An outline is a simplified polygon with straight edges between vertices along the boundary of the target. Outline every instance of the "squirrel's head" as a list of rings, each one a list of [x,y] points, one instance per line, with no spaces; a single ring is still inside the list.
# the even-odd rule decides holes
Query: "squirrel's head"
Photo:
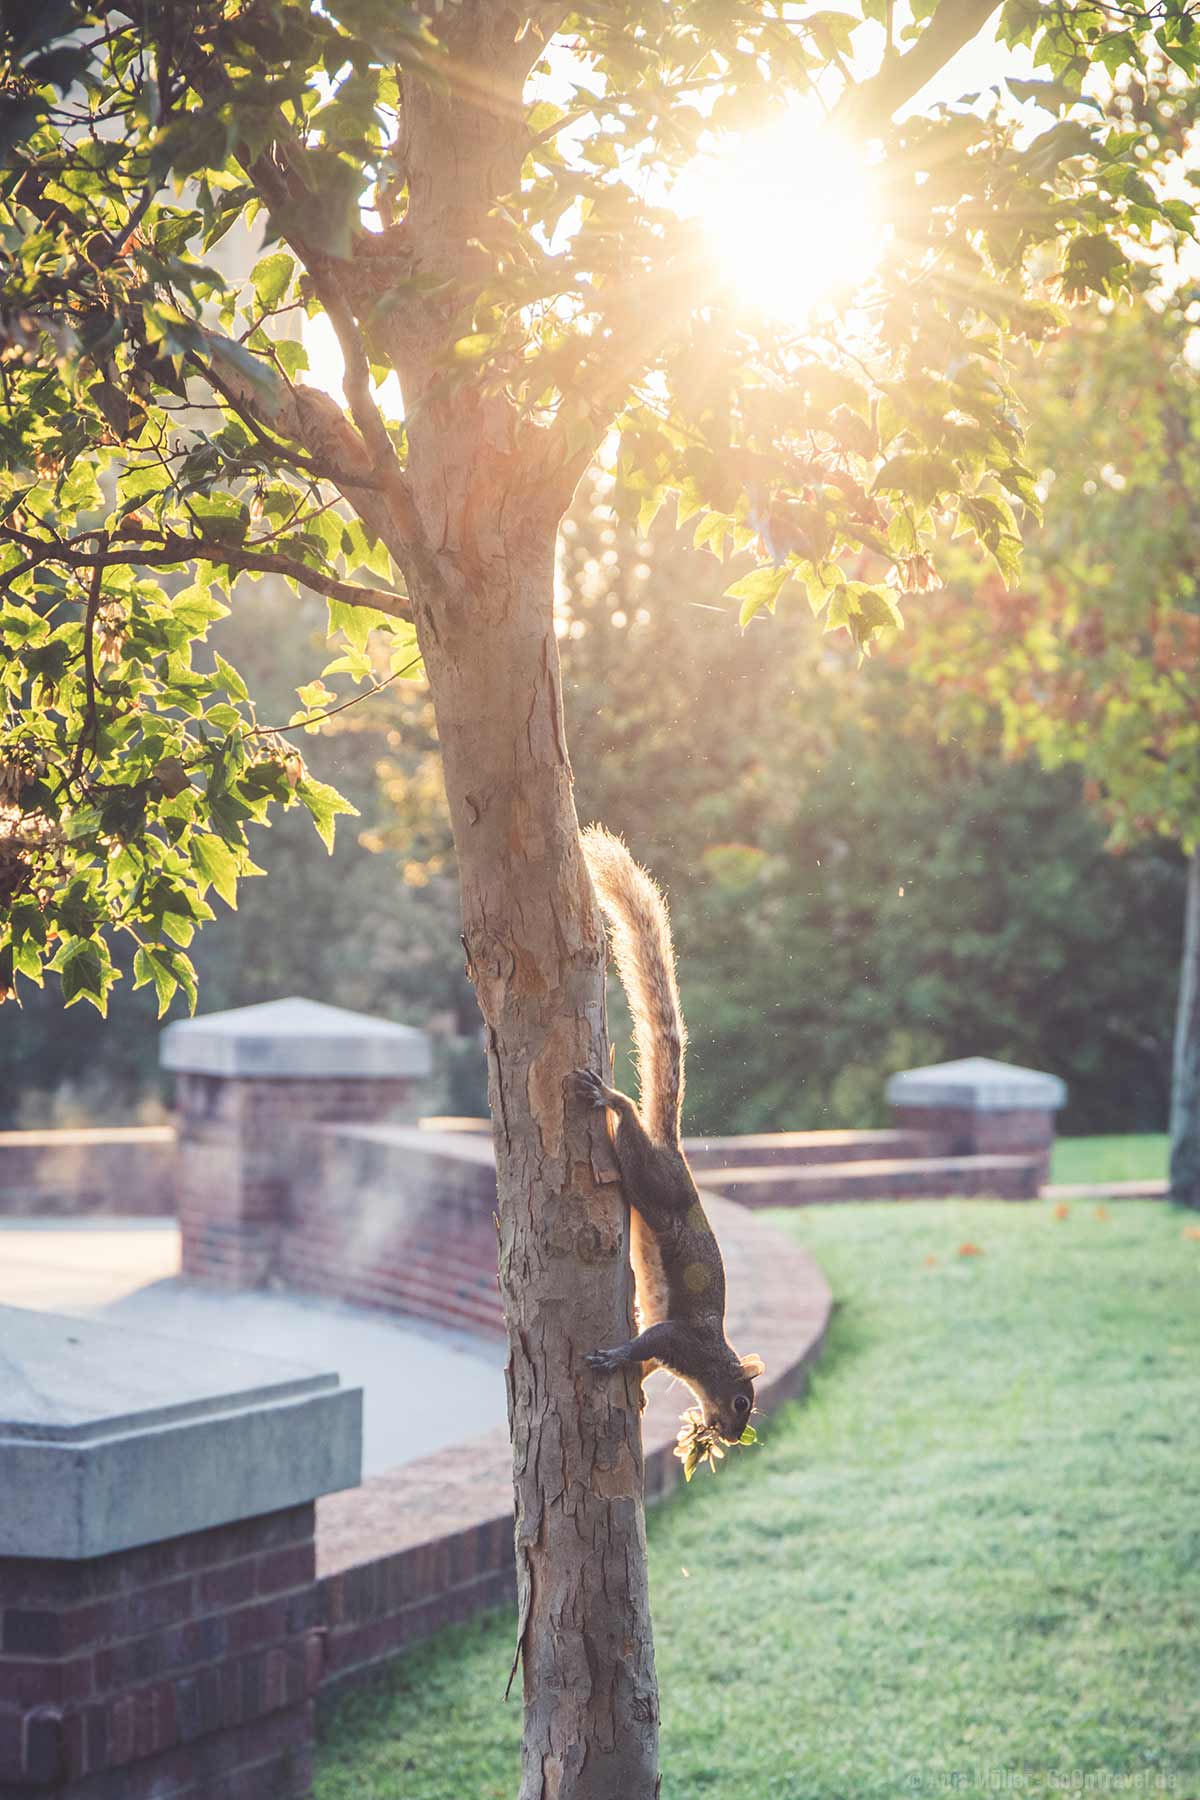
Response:
[[[752,1355],[740,1359],[730,1382],[705,1394],[703,1412],[705,1425],[716,1431],[724,1441],[734,1443],[740,1440],[749,1422],[755,1403],[754,1381],[764,1374],[764,1365],[761,1358]]]

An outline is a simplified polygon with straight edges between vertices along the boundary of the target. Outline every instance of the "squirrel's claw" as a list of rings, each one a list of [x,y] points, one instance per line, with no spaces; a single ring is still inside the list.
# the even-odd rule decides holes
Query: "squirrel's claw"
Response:
[[[580,1100],[598,1108],[606,1106],[605,1085],[599,1076],[589,1069],[581,1068],[573,1071],[567,1078],[567,1083]]]
[[[584,1359],[588,1366],[601,1372],[613,1372],[622,1366],[624,1360],[620,1352],[616,1350],[598,1350],[585,1353]]]

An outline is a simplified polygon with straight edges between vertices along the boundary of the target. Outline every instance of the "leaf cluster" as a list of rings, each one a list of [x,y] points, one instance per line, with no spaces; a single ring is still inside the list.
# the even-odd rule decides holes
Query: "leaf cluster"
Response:
[[[706,1425],[700,1412],[693,1408],[683,1414],[673,1454],[682,1462],[685,1481],[690,1482],[697,1470],[706,1464],[714,1475],[730,1447],[750,1446],[757,1442],[757,1433],[750,1424],[744,1428],[741,1438],[732,1446],[712,1427]]]

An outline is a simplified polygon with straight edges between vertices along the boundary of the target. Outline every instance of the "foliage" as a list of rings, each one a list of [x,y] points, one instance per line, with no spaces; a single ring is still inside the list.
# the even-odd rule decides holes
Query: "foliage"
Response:
[[[1028,46],[1048,79],[1014,88],[1050,121],[1028,142],[1006,98],[887,122],[991,10],[968,0],[924,4],[868,80],[851,80],[853,53],[892,11],[873,0],[844,15],[625,0],[586,17],[531,6],[488,87],[513,93],[495,118],[497,187],[464,209],[463,239],[414,254],[411,208],[433,170],[405,166],[408,122],[469,71],[480,17],[470,0],[432,10],[355,0],[315,9],[304,0],[154,0],[130,13],[80,0],[6,6],[0,26],[0,367],[0,641],[3,645],[0,994],[55,973],[66,999],[104,1006],[118,971],[113,934],[132,945],[134,983],[195,1001],[192,935],[254,870],[247,831],[278,807],[306,807],[328,845],[343,802],[261,718],[236,667],[200,648],[238,572],[273,573],[328,598],[335,653],[322,676],[369,684],[416,663],[405,587],[429,562],[414,516],[407,419],[389,418],[385,376],[419,369],[422,420],[471,405],[553,514],[616,421],[618,506],[645,525],[669,492],[712,550],[762,541],[772,559],[735,585],[744,620],[795,588],[862,647],[899,617],[893,589],[854,574],[857,553],[881,557],[903,591],[926,583],[937,518],[953,511],[1011,576],[1020,518],[1038,509],[1006,365],[1010,339],[1043,335],[1054,314],[1027,279],[1051,269],[1062,297],[1122,291],[1134,257],[1191,230],[1191,208],[1156,180],[1182,147],[1198,50],[1190,8],[1176,0],[1111,16],[1083,0],[1003,6],[1001,38]],[[739,310],[695,230],[666,203],[672,174],[802,94],[834,83],[841,130],[880,145],[895,236],[842,333],[828,316],[800,334]],[[304,381],[296,317],[326,314],[345,356],[348,411]],[[247,279],[221,266],[220,241],[237,220],[262,226],[264,252]],[[1171,59],[1179,87],[1152,117],[1141,102],[1147,54]],[[1094,68],[1117,81],[1119,122],[1098,113],[1084,87]],[[299,717],[324,709],[329,688],[305,684]]]
[[[1185,288],[1168,295],[1148,292],[1129,310],[1105,317],[1090,313],[1045,352],[1026,389],[1035,411],[1030,453],[1047,493],[1046,526],[1029,540],[1024,581],[1009,591],[974,567],[943,595],[934,596],[906,648],[918,672],[932,682],[946,727],[984,741],[997,732],[1010,756],[1038,755],[1049,768],[1072,764],[1082,771],[1087,797],[1108,818],[1111,848],[1119,850],[1152,833],[1192,848],[1200,838],[1200,560],[1200,466],[1195,443],[1200,414],[1192,292]]]
[[[1049,1206],[935,1202],[886,1207],[852,1204],[772,1217],[817,1257],[841,1302],[808,1400],[765,1424],[754,1458],[732,1458],[720,1484],[700,1482],[647,1520],[664,1718],[664,1800],[710,1793],[728,1800],[842,1800],[846,1793],[881,1800],[934,1783],[983,1800],[1006,1775],[1013,1792],[1069,1791],[1070,1786],[1190,1793],[1200,1781],[1200,1670],[1188,1588],[1195,1552],[1194,1510],[1178,1472],[1200,1452],[1196,1399],[1198,1244],[1162,1206],[1112,1206],[1108,1220],[1079,1205],[1060,1223]],[[409,1800],[498,1800],[512,1791],[517,1720],[496,1703],[511,1659],[511,1618],[504,1610],[410,1651],[381,1690],[344,1701],[327,1722],[317,1765],[317,1800],[382,1800],[400,1785]],[[449,1726],[431,1737],[431,1710]],[[959,1257],[968,1240],[985,1253]]]
[[[410,689],[406,682],[323,724],[319,736],[302,736],[307,764],[321,781],[336,785],[361,812],[328,855],[313,855],[312,826],[302,808],[292,809],[259,833],[254,855],[269,877],[242,885],[236,913],[222,906],[189,950],[208,1011],[296,994],[421,1025],[432,1034],[437,1068],[433,1090],[423,1096],[434,1111],[478,1112],[486,1105],[474,1001],[455,934],[457,901],[451,878],[382,846],[396,819],[392,788],[421,758],[424,743],[416,724],[399,745],[396,721],[429,706],[427,694],[389,710],[388,698]],[[127,980],[113,990],[106,1017],[77,1007],[67,1016],[53,987],[28,992],[0,1033],[0,1126],[122,1122],[155,1110],[159,1092],[157,998],[151,987],[132,992]],[[295,694],[327,660],[325,605],[318,597],[293,595],[277,577],[237,592],[232,611],[213,626],[212,643],[245,677],[266,717],[284,720],[295,707]],[[128,971],[134,947],[117,939],[113,958]]]

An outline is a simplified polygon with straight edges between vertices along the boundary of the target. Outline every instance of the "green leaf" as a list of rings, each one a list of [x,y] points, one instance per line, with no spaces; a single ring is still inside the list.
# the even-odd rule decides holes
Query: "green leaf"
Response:
[[[244,681],[237,671],[220,653],[216,653],[215,659],[218,672],[225,690],[232,700],[249,701],[249,692]]]
[[[230,608],[212,594],[208,586],[198,582],[176,594],[169,604],[172,617],[192,636],[203,635],[208,625],[228,615]]]
[[[725,590],[725,597],[738,599],[741,603],[739,611],[739,624],[744,629],[755,615],[764,608],[774,611],[778,596],[791,577],[791,571],[787,566],[777,567],[770,563],[758,567]]]
[[[10,601],[0,611],[0,636],[13,646],[43,642],[49,637],[51,629],[50,621],[32,607],[24,603]]]
[[[134,957],[134,988],[138,989],[152,982],[158,999],[158,1018],[162,1018],[169,1006],[178,985],[174,976],[161,955],[147,947],[139,947]]]
[[[292,257],[285,252],[280,251],[263,258],[255,267],[250,278],[257,298],[264,311],[275,307],[285,294],[293,275],[295,265]]]
[[[657,488],[642,498],[639,507],[637,523],[638,535],[644,538],[648,536],[653,524],[667,497],[665,488]]]
[[[1120,246],[1102,233],[1077,235],[1067,246],[1060,280],[1064,296],[1070,299],[1080,299],[1089,291],[1105,297],[1113,295],[1127,282],[1129,267],[1127,256]]]
[[[202,888],[210,884],[231,909],[236,910],[239,867],[238,859],[228,845],[212,834],[200,833],[193,837],[189,846],[192,862],[202,878]]]
[[[873,492],[888,491],[901,493],[924,507],[935,504],[942,495],[957,492],[961,484],[960,472],[949,458],[935,454],[905,453],[888,459],[875,478]]]
[[[87,999],[102,1016],[106,1014],[108,990],[117,974],[109,961],[107,951],[99,941],[90,938],[78,940],[68,948],[61,964],[61,982],[64,1004],[69,1006],[81,999]]]
[[[334,847],[335,819],[340,813],[359,817],[359,810],[332,787],[306,775],[295,787],[295,796],[309,811],[318,832],[331,854]]]
[[[319,678],[295,689],[306,713],[310,713],[323,710],[336,699],[335,693],[325,686],[324,682]]]
[[[700,521],[696,528],[693,539],[693,547],[697,549],[708,548],[720,561],[724,561],[724,541],[731,529],[731,522],[727,516],[721,513],[708,512]]]
[[[374,671],[374,662],[367,650],[351,649],[325,665],[321,672],[321,679],[334,674],[347,674],[357,683],[370,678]]]
[[[497,332],[487,333],[471,333],[460,338],[453,344],[451,354],[457,362],[473,362],[482,360],[500,340],[501,334]]]
[[[405,622],[396,620],[393,616],[368,605],[358,605],[331,599],[328,603],[329,619],[329,634],[331,638],[340,629],[355,650],[365,649],[371,630],[399,631],[404,629]]]
[[[538,135],[548,131],[566,116],[565,109],[551,101],[543,100],[532,106],[527,115],[527,122],[531,135]]]

